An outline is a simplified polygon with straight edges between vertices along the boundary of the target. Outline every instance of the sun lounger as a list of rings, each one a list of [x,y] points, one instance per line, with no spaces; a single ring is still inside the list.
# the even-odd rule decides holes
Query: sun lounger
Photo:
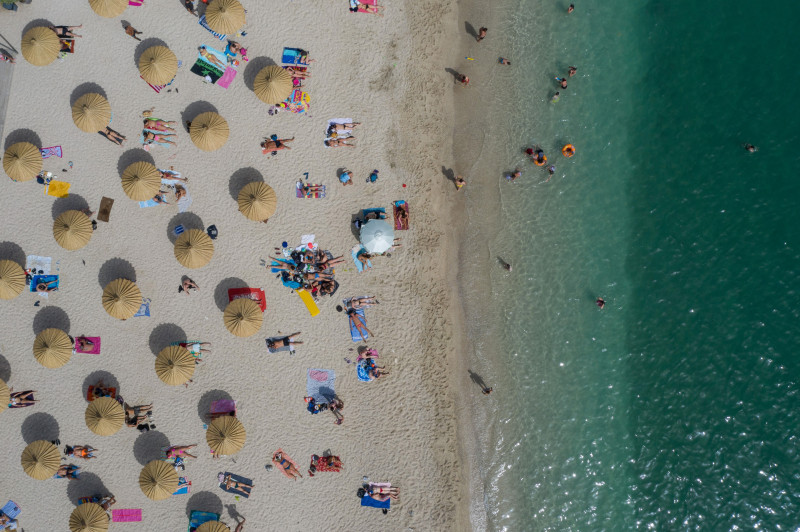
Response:
[[[82,338],[91,341],[93,344],[91,351],[78,351],[73,347],[73,353],[80,354],[100,354],[101,346],[101,337],[79,336],[75,338],[77,345],[77,341]]]
[[[283,460],[291,464],[299,471],[297,463],[292,460],[280,447],[276,452],[281,454]],[[289,479],[294,479],[279,462],[277,464],[273,461],[278,469]]]
[[[237,495],[245,498],[249,498],[252,488],[243,487],[239,489],[230,488],[226,488],[224,482],[220,482],[219,486],[223,491]],[[231,473],[225,472],[224,476],[230,475],[230,478],[235,481],[250,485],[253,485],[253,480],[237,475]],[[246,493],[242,493],[243,490]]]
[[[296,289],[295,291],[301,299],[309,311],[312,317],[313,317],[319,314],[319,309],[311,294],[304,289]]]
[[[335,397],[335,374],[334,370],[322,369],[307,369],[307,395],[313,398],[318,403],[327,403]]]
[[[259,305],[263,313],[266,309],[265,293],[263,289],[257,288],[241,287],[243,288],[232,288],[228,290],[229,302],[241,298],[248,298],[256,301]]]
[[[306,194],[303,191],[303,183],[300,181],[298,181],[296,187],[296,197],[299,198],[311,199],[309,198],[318,199],[325,198],[326,194],[326,185],[321,185],[309,184],[308,186],[316,189]]]
[[[400,200],[393,203],[394,209],[393,208],[394,220],[394,226],[396,230],[409,230],[409,221],[408,219],[409,207],[408,203],[404,200]],[[405,211],[406,218],[405,223],[398,218],[397,213],[398,209]]]
[[[227,34],[220,34],[211,29],[206,20],[205,13],[199,19],[199,24],[207,30],[221,41],[223,41],[227,38]]]
[[[364,247],[360,244],[358,244],[351,249],[351,256],[355,263],[358,272],[361,273],[365,270],[364,265],[359,261],[357,257],[366,251]],[[367,262],[369,268],[372,268],[371,260],[368,259]]]
[[[206,522],[214,521],[218,521],[221,514],[196,510],[191,512],[189,526],[187,530],[190,532]]]
[[[88,388],[86,397],[87,401],[91,402],[97,398],[93,393],[95,386],[93,385]],[[116,398],[117,394],[117,389],[114,387],[108,387],[106,389],[110,395],[107,397]]]
[[[115,509],[111,510],[112,516],[112,522],[142,522],[142,509]]]

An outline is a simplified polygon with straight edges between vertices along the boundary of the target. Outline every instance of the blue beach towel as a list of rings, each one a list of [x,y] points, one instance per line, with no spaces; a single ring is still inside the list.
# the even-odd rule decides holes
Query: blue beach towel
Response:
[[[362,337],[361,333],[355,326],[348,318],[348,322],[350,326],[351,337],[353,342],[357,342],[368,339],[369,335],[365,333],[366,336]],[[355,319],[360,319],[362,325],[366,327],[366,320],[363,307],[355,310],[355,314],[359,317]]]
[[[157,206],[162,205],[151,198],[152,199],[150,199],[146,201],[139,201],[138,203],[140,208],[145,208]]]
[[[198,23],[221,41],[223,41],[227,38],[227,34],[220,34],[211,29],[206,20],[205,14],[199,18]]]
[[[201,525],[207,522],[214,521],[218,521],[220,517],[220,514],[209,512],[195,510],[191,512],[190,517],[189,530],[198,528]]]
[[[219,486],[223,491],[237,495],[248,499],[251,492],[251,488],[246,488],[242,487],[241,490],[247,493],[241,493],[241,491],[230,488],[225,488],[225,484],[221,482]],[[250,485],[253,485],[253,480],[237,475],[225,471],[224,476],[230,475],[230,478],[235,481]]]
[[[390,509],[391,499],[387,499],[386,501],[378,501],[367,495],[361,498],[361,506],[383,509]]]
[[[367,215],[371,213],[377,213],[381,215],[381,219],[385,219],[386,217],[386,213],[385,208],[370,208],[366,209],[362,209],[362,212],[365,219]]]
[[[358,272],[361,273],[364,271],[364,265],[359,261],[357,257],[362,254],[365,250],[363,246],[358,245],[351,249],[351,256],[353,259],[356,266]],[[368,259],[367,262],[368,265],[371,269],[372,265],[371,260]]]
[[[30,292],[37,292],[36,288],[38,284],[43,283],[48,284],[48,288],[54,286],[57,288],[59,287],[59,275],[35,275],[32,280],[30,284]]]
[[[175,495],[184,494],[188,494],[190,486],[186,484],[186,486],[181,487],[176,491],[172,494]],[[179,483],[182,484],[187,482],[185,478],[183,477],[179,477]]]
[[[137,312],[133,317],[140,317],[144,316],[149,317],[150,315],[150,305],[151,299],[147,298],[142,298],[142,303],[139,310]]]
[[[359,381],[366,382],[371,382],[372,379],[369,376],[368,372],[366,368],[366,362],[363,360],[356,365],[357,376]]]
[[[21,513],[21,509],[13,501],[9,500],[0,510],[0,514],[1,513],[7,516],[12,519],[14,519]]]
[[[335,390],[334,386],[335,378],[335,374],[334,370],[320,369],[307,369],[307,395],[313,398],[318,403],[328,403],[331,399],[335,397]]]
[[[308,53],[302,49],[294,48],[289,48],[287,47],[283,49],[282,58],[282,63],[290,65],[303,65],[307,66],[309,63],[303,61],[304,58],[307,58]]]

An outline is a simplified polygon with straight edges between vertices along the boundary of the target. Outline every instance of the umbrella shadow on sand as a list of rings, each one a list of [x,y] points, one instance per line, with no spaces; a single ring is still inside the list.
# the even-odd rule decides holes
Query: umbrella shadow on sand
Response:
[[[192,103],[187,106],[181,114],[181,119],[184,131],[188,132],[189,130],[187,124],[193,120],[199,115],[203,113],[210,112],[219,113],[216,107],[208,101],[201,100]]]
[[[174,244],[180,235],[175,233],[175,228],[179,225],[183,227],[184,232],[192,229],[196,229],[201,231],[205,231],[205,227],[201,218],[197,215],[191,212],[187,212],[176,215],[172,218],[167,225],[167,236],[170,242]]]
[[[223,505],[221,499],[213,493],[208,491],[202,491],[194,494],[187,502],[186,511],[187,518],[191,518],[191,512],[197,510],[220,514],[223,512]]]
[[[4,150],[6,150],[12,145],[21,142],[27,142],[33,144],[38,147],[42,147],[42,142],[37,133],[32,130],[23,128],[10,132],[6,138],[4,146]]]
[[[72,107],[79,98],[85,95],[94,93],[99,94],[108,100],[105,90],[98,84],[93,82],[86,82],[77,86],[72,92],[70,98],[70,107]]]
[[[21,428],[21,434],[26,445],[38,440],[53,441],[59,439],[59,425],[56,419],[51,415],[47,413],[40,412],[28,416],[24,421]]]
[[[0,260],[9,260],[16,263],[24,268],[26,264],[26,255],[22,248],[14,242],[6,241],[4,242],[0,242]]]
[[[89,208],[88,202],[81,196],[70,192],[68,196],[63,198],[56,198],[51,207],[51,213],[54,220],[66,211],[73,210],[83,211],[85,209]]]
[[[276,65],[276,63],[272,58],[263,56],[261,57],[250,58],[243,74],[246,87],[252,92],[254,89],[254,81],[258,73],[265,67]]]
[[[126,260],[119,258],[112,258],[104,263],[101,267],[98,273],[98,282],[101,289],[105,289],[108,284],[113,281],[121,278],[136,282],[136,272],[134,266]]]
[[[166,435],[158,431],[150,430],[138,436],[133,445],[133,453],[135,458],[140,465],[144,466],[152,460],[161,459],[165,459],[165,453],[162,449],[169,446],[170,442]]]
[[[155,327],[151,333],[149,339],[149,346],[154,355],[157,357],[161,350],[167,347],[174,342],[186,342],[187,336],[184,330],[175,324],[171,323],[162,323]]]
[[[11,374],[11,366],[7,359],[4,356],[0,355],[0,380],[6,383],[10,382]]]
[[[228,290],[234,288],[245,288],[249,286],[246,282],[241,279],[233,277],[229,277],[220,282],[215,289],[214,298],[216,304],[220,311],[224,311],[230,301],[228,294]]]
[[[209,416],[211,405],[214,401],[221,400],[232,400],[232,397],[226,392],[222,390],[211,390],[202,395],[198,403],[198,414],[202,422],[206,422],[210,421]]]
[[[118,175],[122,176],[123,172],[132,164],[139,162],[146,162],[155,166],[155,162],[152,156],[146,151],[140,148],[135,148],[125,151],[119,158],[117,166],[118,171]]]
[[[70,319],[66,312],[60,308],[55,306],[46,306],[39,311],[35,316],[33,322],[33,331],[36,336],[46,329],[51,328],[59,329],[69,334],[70,328]]]
[[[111,388],[116,388],[118,399],[120,396],[120,387],[119,382],[114,375],[107,371],[99,370],[89,374],[84,381],[82,388],[82,396],[86,398],[89,388],[97,384],[102,381],[104,387]]]
[[[229,182],[229,193],[234,201],[238,201],[239,194],[243,187],[252,182],[264,182],[264,177],[259,171],[251,167],[246,167],[235,171],[232,175]]]
[[[97,495],[107,496],[111,493],[98,476],[92,473],[81,471],[77,480],[70,480],[67,485],[67,495],[69,500],[73,505],[77,506],[81,498],[90,497]]]
[[[24,36],[30,29],[37,27],[49,27],[55,25],[47,19],[35,19],[26,24],[22,31],[20,37]]]

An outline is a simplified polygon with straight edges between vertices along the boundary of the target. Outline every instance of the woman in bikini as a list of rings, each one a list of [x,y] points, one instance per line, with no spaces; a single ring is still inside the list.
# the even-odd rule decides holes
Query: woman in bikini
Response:
[[[286,143],[294,141],[296,139],[293,137],[290,139],[275,139],[277,140],[266,139],[261,143],[262,153],[267,154],[265,153],[273,152],[273,156],[278,150],[287,149],[291,149]]]
[[[130,427],[135,427],[139,424],[147,420],[149,415],[152,413],[152,404],[147,405],[141,405],[132,407],[125,405],[125,424]],[[140,413],[144,410],[145,414]]]
[[[293,79],[303,80],[311,77],[307,70],[297,67],[287,66],[283,68],[291,74]]]
[[[56,473],[55,472],[54,478],[68,478],[79,479],[79,473],[80,467],[72,464],[65,464],[60,466]]]
[[[344,139],[340,138],[330,139],[324,141],[325,145],[329,147],[357,147],[353,144],[347,142],[354,142],[356,138],[350,137]]]
[[[82,24],[78,26],[50,26],[49,28],[56,33],[59,37],[64,38],[80,38],[83,36],[72,33],[72,30],[82,28]]]
[[[222,478],[221,483],[224,484],[225,489],[232,490],[240,494],[249,495],[249,493],[242,488],[248,488],[252,489],[254,485],[247,484],[243,482],[237,481],[232,479],[229,473]]]
[[[126,139],[126,137],[120,134],[114,130],[106,126],[104,130],[98,132],[112,142],[120,146],[121,146]]]
[[[51,281],[46,283],[39,283],[36,287],[36,291],[42,293],[47,293],[59,290],[57,285],[58,281]]]
[[[195,443],[194,445],[184,446],[173,446],[166,450],[166,458],[175,458],[179,457],[186,456],[193,458],[197,458],[198,457],[187,452],[189,450],[197,446]]]
[[[388,498],[397,499],[399,498],[399,488],[394,486],[386,487],[380,487],[372,485],[365,491],[369,496],[375,499],[380,501],[384,501],[388,499]]]
[[[176,122],[168,122],[158,119],[145,119],[143,122],[144,127],[148,129],[164,132],[168,131],[175,132],[174,128],[169,125]]]
[[[70,446],[66,445],[64,451],[67,457],[78,457],[87,460],[97,458],[93,453],[98,450],[90,446],[79,446],[81,445],[74,446]]]
[[[369,306],[378,305],[379,303],[374,296],[366,296],[362,297],[352,298],[349,303],[349,307],[353,309],[365,308]]]
[[[284,469],[284,470],[289,476],[295,480],[298,478],[302,478],[302,475],[292,463],[285,459],[283,457],[281,452],[276,451],[272,456],[272,460],[276,465]]]
[[[217,57],[210,53],[208,51],[205,46],[198,47],[198,49],[201,56],[206,60],[212,64],[224,70],[226,67],[226,65],[220,61]]]
[[[328,131],[328,135],[334,132],[338,133],[341,132],[352,132],[356,126],[360,125],[360,123],[348,123],[344,124],[334,123],[329,126]]]
[[[91,352],[94,348],[94,342],[84,337],[79,337],[75,339],[74,344],[76,352],[80,352],[87,353]]]
[[[32,406],[39,401],[34,398],[36,391],[30,390],[19,392],[13,392],[13,387],[10,396],[10,400],[7,408],[20,408],[25,407]]]
[[[355,13],[361,11],[366,13],[375,14],[379,16],[385,16],[379,12],[379,9],[382,9],[386,6],[370,5],[361,3],[357,0],[350,0],[350,11]]]
[[[191,278],[185,277],[182,281],[178,289],[179,293],[183,291],[186,295],[190,295],[190,290],[198,291],[199,287]]]
[[[149,131],[145,131],[146,134],[144,140],[144,144],[161,143],[166,143],[176,145],[176,143],[168,138],[176,135],[174,134],[157,134]]]
[[[350,309],[347,311],[348,317],[350,322],[361,335],[363,340],[366,344],[367,333],[370,336],[375,337],[375,335],[367,328],[365,323],[362,321],[360,316],[356,313],[356,309]]]

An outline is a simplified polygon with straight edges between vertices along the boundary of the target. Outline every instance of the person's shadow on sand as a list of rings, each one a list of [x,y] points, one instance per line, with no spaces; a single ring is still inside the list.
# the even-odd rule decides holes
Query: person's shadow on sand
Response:
[[[451,68],[447,67],[449,68],[445,68],[445,71],[449,73],[453,76],[453,82],[455,83],[460,81],[462,76],[462,75],[455,70]]]
[[[488,388],[488,387],[482,377],[470,369],[468,371],[471,380],[483,390]]]
[[[455,184],[455,173],[453,169],[451,168],[446,168],[443,164],[441,168],[443,176],[451,182]]]
[[[468,34],[477,40],[478,34],[474,27],[467,21],[465,21],[465,29]]]

